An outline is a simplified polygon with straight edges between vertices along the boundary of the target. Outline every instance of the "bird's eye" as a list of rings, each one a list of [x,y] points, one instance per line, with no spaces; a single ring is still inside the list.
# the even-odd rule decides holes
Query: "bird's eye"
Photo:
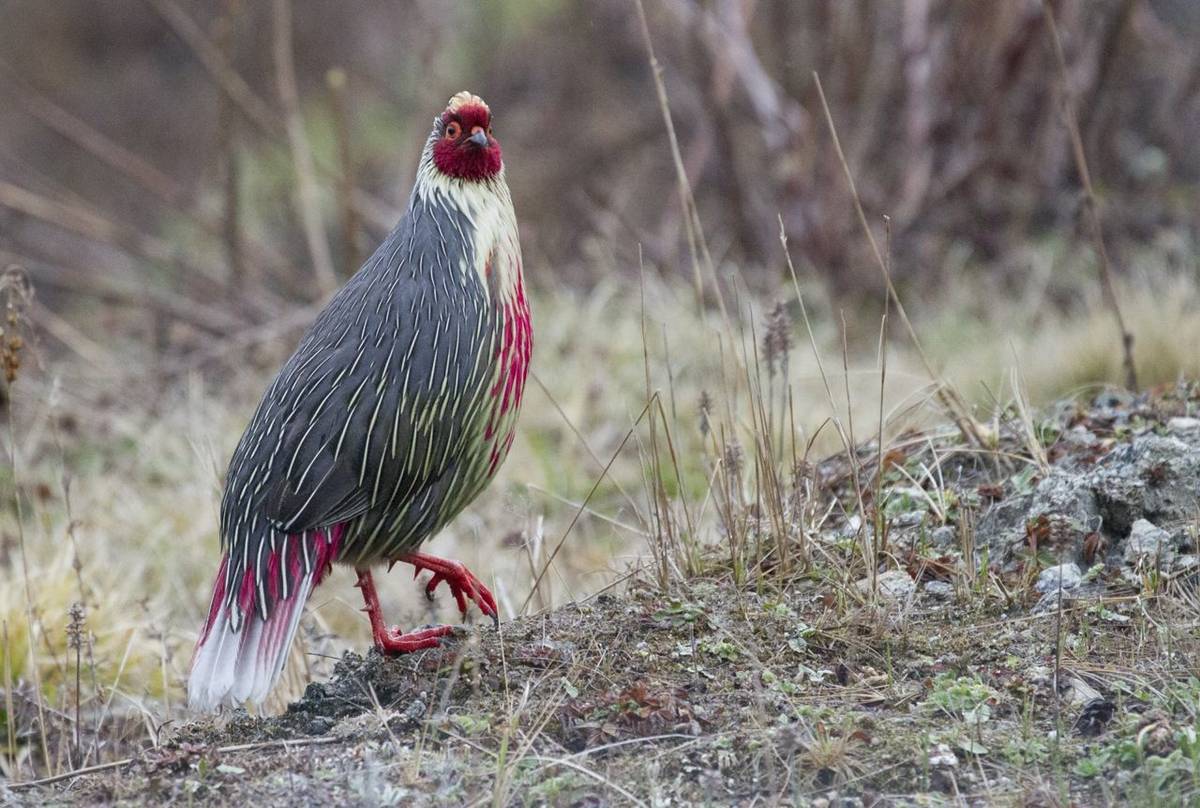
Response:
[[[451,121],[446,125],[445,132],[445,137],[448,139],[457,139],[461,133],[461,127],[459,123],[455,121]]]
[[[486,132],[488,136],[492,136],[492,128],[490,124],[487,128]]]

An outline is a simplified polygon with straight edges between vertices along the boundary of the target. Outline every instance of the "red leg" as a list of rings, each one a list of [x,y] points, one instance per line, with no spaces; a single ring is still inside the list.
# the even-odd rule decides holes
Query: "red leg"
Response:
[[[413,564],[415,568],[414,578],[423,568],[434,573],[425,588],[426,594],[432,600],[435,588],[443,581],[449,586],[461,612],[465,617],[467,610],[467,599],[474,601],[485,615],[492,617],[494,623],[498,626],[499,622],[496,599],[483,583],[460,562],[436,557],[420,553],[409,553],[395,558],[391,563],[402,562]]]
[[[441,626],[404,633],[396,627],[388,628],[383,621],[379,600],[370,570],[365,568],[356,568],[358,579],[356,585],[362,592],[365,604],[364,610],[369,615],[375,646],[385,653],[400,654],[439,646],[439,638],[452,634],[453,630],[451,626]]]

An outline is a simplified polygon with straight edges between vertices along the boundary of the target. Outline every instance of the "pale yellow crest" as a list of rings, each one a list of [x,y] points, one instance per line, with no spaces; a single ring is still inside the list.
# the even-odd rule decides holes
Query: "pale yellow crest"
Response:
[[[486,103],[480,97],[469,92],[470,91],[463,90],[451,97],[446,108],[450,112],[456,112],[462,107],[468,105],[476,105],[480,106],[490,114],[490,109]]]

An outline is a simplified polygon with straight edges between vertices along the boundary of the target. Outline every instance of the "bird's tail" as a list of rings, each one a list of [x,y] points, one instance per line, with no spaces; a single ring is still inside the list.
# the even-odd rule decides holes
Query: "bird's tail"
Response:
[[[311,556],[304,554],[307,563],[302,567],[298,562],[301,553],[294,552],[289,578],[293,584],[286,597],[274,597],[266,619],[253,604],[258,572],[252,569],[244,571],[236,597],[227,597],[229,553],[223,557],[216,579],[210,609],[193,654],[188,684],[189,707],[210,712],[222,706],[236,707],[246,703],[261,704],[281,675],[305,605],[312,591],[328,572],[340,544],[342,525],[332,528],[289,537],[293,541],[311,543]],[[273,553],[267,564],[267,575],[272,582],[278,578],[277,557]]]

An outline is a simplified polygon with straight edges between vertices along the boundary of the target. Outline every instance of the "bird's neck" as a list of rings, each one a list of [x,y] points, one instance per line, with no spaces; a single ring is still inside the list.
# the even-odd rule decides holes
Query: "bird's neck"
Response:
[[[488,180],[471,181],[448,177],[423,160],[412,195],[410,207],[444,208],[455,212],[465,218],[468,226],[463,234],[470,242],[468,252],[474,259],[474,265],[464,269],[476,273],[497,304],[507,307],[523,297],[522,264],[517,223],[509,191],[503,171]]]

